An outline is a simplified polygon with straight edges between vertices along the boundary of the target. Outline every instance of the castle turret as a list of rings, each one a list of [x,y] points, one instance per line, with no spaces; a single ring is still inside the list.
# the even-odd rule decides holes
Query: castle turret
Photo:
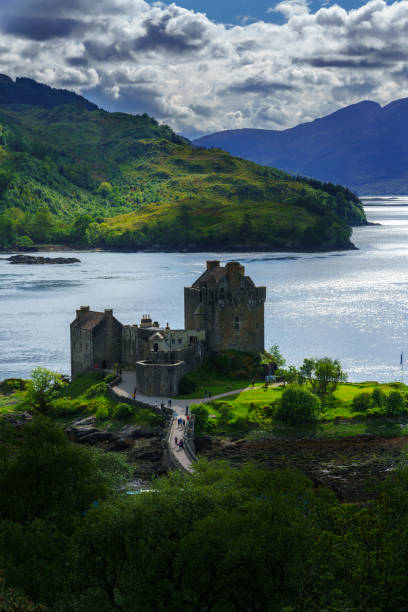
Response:
[[[266,287],[256,287],[251,278],[245,275],[245,268],[238,262],[229,262],[225,266],[221,266],[219,261],[207,261],[207,270],[193,283],[192,287],[185,288],[185,329],[203,329],[207,331],[208,346],[211,351],[221,351],[234,349],[245,352],[260,352],[264,350],[264,305],[266,294]]]

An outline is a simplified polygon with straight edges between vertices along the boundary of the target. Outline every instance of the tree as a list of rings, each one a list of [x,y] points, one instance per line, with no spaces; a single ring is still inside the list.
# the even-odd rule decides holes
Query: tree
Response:
[[[295,366],[290,366],[286,369],[280,368],[276,370],[275,374],[276,374],[277,378],[287,384],[300,383],[302,382],[302,378],[299,373]]]
[[[387,414],[390,415],[396,416],[404,412],[405,404],[404,398],[402,394],[396,390],[392,390],[389,394],[386,400],[386,406]]]
[[[208,423],[209,417],[206,407],[202,404],[191,407],[191,411],[194,415],[194,424],[195,434],[198,436],[202,435],[206,431]]]
[[[281,368],[286,364],[286,360],[283,357],[277,344],[274,344],[269,350],[261,354],[261,364],[268,364],[272,363],[274,366],[274,370]]]
[[[104,181],[106,182],[101,182],[97,189],[97,193],[103,197],[105,197],[105,198],[112,193],[113,189],[112,185],[110,182]]]
[[[311,385],[313,392],[317,394],[323,402],[327,400],[328,396],[334,393],[339,383],[347,381],[347,374],[342,370],[340,362],[338,360],[334,360],[328,357],[324,357],[316,360],[314,360],[314,366],[312,374]]]
[[[39,366],[32,371],[31,378],[26,385],[26,399],[34,411],[41,413],[47,413],[51,406],[52,399],[54,399],[58,391],[64,384],[61,375],[55,372]]]
[[[34,216],[31,222],[29,230],[30,236],[35,242],[46,241],[50,239],[52,230],[54,225],[53,218],[49,209],[46,204],[41,204]]]
[[[74,240],[79,240],[83,241],[86,237],[86,233],[88,228],[93,221],[93,219],[89,214],[85,214],[77,217],[74,222],[72,228],[72,236]]]
[[[371,406],[372,396],[369,392],[363,392],[358,394],[353,398],[352,403],[352,410],[356,412],[364,412],[368,410]]]
[[[311,358],[305,358],[301,367],[300,370],[301,375],[310,383],[312,378],[313,372],[315,368],[315,366],[316,360]]]
[[[318,397],[307,389],[298,385],[293,384],[283,391],[280,401],[276,416],[277,419],[288,423],[294,425],[315,420],[320,408],[320,401]]]

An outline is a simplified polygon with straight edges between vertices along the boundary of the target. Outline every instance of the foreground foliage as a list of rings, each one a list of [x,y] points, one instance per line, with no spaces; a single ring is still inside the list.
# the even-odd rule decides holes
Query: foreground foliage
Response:
[[[162,611],[174,608],[196,611],[225,612],[267,610],[332,611],[403,610],[407,607],[408,469],[403,465],[366,506],[341,505],[331,493],[314,488],[309,480],[299,473],[286,470],[271,472],[248,465],[237,471],[222,462],[198,462],[192,475],[172,474],[155,482],[153,492],[129,496],[119,490],[127,475],[122,460],[70,444],[60,430],[39,416],[35,422],[19,432],[0,426],[0,485],[3,493],[0,503],[0,562],[6,583],[4,593],[16,588],[19,595],[56,611]]]

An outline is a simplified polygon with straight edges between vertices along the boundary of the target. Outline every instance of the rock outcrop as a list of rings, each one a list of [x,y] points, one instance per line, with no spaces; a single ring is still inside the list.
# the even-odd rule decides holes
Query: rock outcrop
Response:
[[[68,257],[60,257],[52,258],[40,256],[25,255],[21,254],[19,255],[15,255],[6,259],[12,264],[28,264],[32,265],[45,264],[65,264],[80,263],[80,260],[78,258]]]
[[[102,430],[96,427],[96,417],[89,417],[74,422],[66,428],[66,432],[71,440],[76,443],[94,445],[108,452],[120,452],[126,455],[129,463],[135,468],[135,476],[142,479],[148,479],[166,473],[169,468],[165,451],[165,428],[152,428],[140,426],[125,426],[117,431]]]

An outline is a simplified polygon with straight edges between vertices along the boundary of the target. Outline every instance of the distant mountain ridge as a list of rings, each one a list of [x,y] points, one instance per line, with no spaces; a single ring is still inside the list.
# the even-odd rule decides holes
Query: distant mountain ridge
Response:
[[[0,104],[15,105],[23,105],[38,106],[49,109],[58,106],[66,104],[76,104],[90,110],[98,110],[98,106],[85,98],[71,91],[63,89],[56,89],[29,78],[22,77],[18,78],[14,81],[6,75],[0,73]]]
[[[343,108],[327,116],[284,130],[241,129],[224,131],[205,136],[193,141],[194,146],[223,149],[234,155],[265,165],[272,166],[291,173],[314,177],[320,180],[343,184],[355,190],[361,195],[408,194],[408,98],[402,98],[382,107],[376,102],[366,100]]]

